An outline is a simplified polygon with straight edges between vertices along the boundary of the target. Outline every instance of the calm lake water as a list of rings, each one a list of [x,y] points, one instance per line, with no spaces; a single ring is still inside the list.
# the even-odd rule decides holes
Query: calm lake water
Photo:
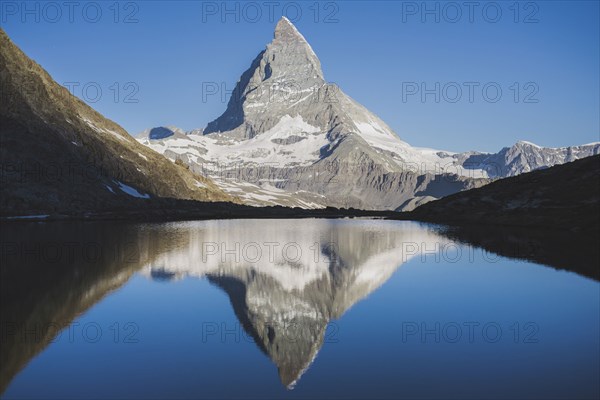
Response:
[[[2,228],[1,306],[2,338],[0,389],[3,398],[448,398],[598,398],[600,369],[600,283],[592,276],[573,271],[596,269],[595,260],[583,258],[570,269],[568,260],[556,268],[525,260],[527,251],[519,258],[508,258],[459,241],[439,227],[417,223],[374,220],[242,220],[144,224],[106,223],[35,223],[5,224]]]

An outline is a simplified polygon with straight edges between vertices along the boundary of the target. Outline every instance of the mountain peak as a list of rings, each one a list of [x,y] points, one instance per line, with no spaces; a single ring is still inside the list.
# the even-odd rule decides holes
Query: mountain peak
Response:
[[[279,20],[276,26],[276,30],[280,27],[284,27],[286,26],[291,27],[295,29],[295,27],[293,23],[285,16],[282,16]]]
[[[537,148],[541,148],[542,147],[534,143],[527,141],[523,140],[519,140],[516,144],[517,145],[525,146],[529,146]]]
[[[274,38],[254,60],[249,69],[243,73],[234,90],[225,113],[215,120],[209,123],[204,132],[206,134],[229,131],[243,125],[245,135],[249,137],[272,128],[284,115],[299,115],[299,109],[293,104],[303,99],[305,105],[319,103],[312,96],[318,96],[319,90],[325,83],[319,59],[305,38],[286,17],[282,17],[275,27]],[[266,109],[271,118],[269,122],[254,125],[252,121],[261,121]]]
[[[318,64],[318,58],[309,43],[290,20],[283,15],[275,27],[274,35],[274,39],[270,46],[281,47],[288,48],[297,53],[301,47],[304,51],[303,52],[308,54],[310,58],[314,59]],[[320,64],[319,69],[320,71]]]
[[[275,28],[274,37],[275,39],[286,40],[299,40],[305,42],[307,42],[303,36],[294,25],[287,17],[283,16],[278,22]]]

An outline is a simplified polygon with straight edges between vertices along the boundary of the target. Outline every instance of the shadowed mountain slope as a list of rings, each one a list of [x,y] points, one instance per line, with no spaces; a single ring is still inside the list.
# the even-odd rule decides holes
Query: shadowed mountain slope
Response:
[[[2,166],[0,206],[4,214],[20,214],[83,211],[93,211],[130,204],[140,204],[137,200],[164,197],[205,201],[229,201],[234,199],[215,186],[209,179],[192,173],[185,166],[177,165],[139,143],[115,123],[105,118],[53,80],[44,69],[24,54],[0,28],[0,84],[2,96],[0,111],[0,162]]]

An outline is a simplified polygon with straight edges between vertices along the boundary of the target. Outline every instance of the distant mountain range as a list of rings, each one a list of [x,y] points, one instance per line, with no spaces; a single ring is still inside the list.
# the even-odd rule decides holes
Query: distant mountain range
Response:
[[[600,154],[572,162],[496,181],[480,188],[451,195],[439,200],[423,205],[412,212],[409,218],[453,224],[476,224],[499,225],[558,229],[564,231],[576,230],[590,232],[597,236],[600,225]]]
[[[147,130],[137,138],[140,142],[174,160],[180,160],[194,171],[210,176],[225,192],[240,197],[247,203],[257,205],[281,205],[314,208],[329,206],[381,210],[410,210],[418,205],[456,192],[481,186],[498,177],[507,177],[600,153],[600,143],[557,149],[543,148],[527,142],[520,142],[495,154],[474,152],[456,153],[413,147],[401,140],[382,120],[342,92],[340,88],[325,81],[319,59],[305,39],[288,19],[283,17],[276,26],[273,40],[254,60],[238,81],[225,112],[205,128],[189,132],[173,127],[160,127]]]
[[[600,142],[574,146],[556,148],[542,147],[527,141],[520,141],[510,147],[506,147],[496,153],[467,152],[459,154],[457,157],[462,160],[462,164],[485,170],[490,178],[502,178],[515,176],[520,174],[570,162],[583,158],[595,155],[600,154]]]

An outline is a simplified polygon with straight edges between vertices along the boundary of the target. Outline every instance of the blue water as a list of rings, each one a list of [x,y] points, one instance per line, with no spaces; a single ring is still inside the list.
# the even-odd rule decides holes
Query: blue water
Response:
[[[435,227],[408,222],[352,220],[303,220],[299,221],[215,221],[144,225],[112,228],[91,229],[94,242],[106,253],[124,243],[135,243],[135,257],[68,259],[62,254],[57,261],[18,252],[3,262],[3,289],[16,284],[29,307],[3,304],[3,350],[11,357],[23,357],[21,370],[2,364],[3,376],[11,377],[2,398],[492,398],[598,398],[600,369],[600,283],[578,274],[525,261],[506,258],[445,238]],[[69,325],[48,343],[42,343],[34,356],[25,353],[38,342],[34,328],[49,322],[64,322]],[[55,230],[37,225],[20,228],[15,240],[35,240],[43,246],[45,234],[57,239]],[[277,243],[277,250],[287,245],[288,255],[276,250],[268,258],[265,243]],[[65,232],[76,232],[80,239],[89,233],[86,227],[65,227]],[[12,330],[12,317],[30,329]],[[25,278],[18,272],[19,262],[27,265]],[[93,268],[93,278],[81,279],[88,272]],[[35,239],[25,233],[40,230]],[[261,258],[249,251],[262,250]],[[36,281],[36,270],[44,277]]]

